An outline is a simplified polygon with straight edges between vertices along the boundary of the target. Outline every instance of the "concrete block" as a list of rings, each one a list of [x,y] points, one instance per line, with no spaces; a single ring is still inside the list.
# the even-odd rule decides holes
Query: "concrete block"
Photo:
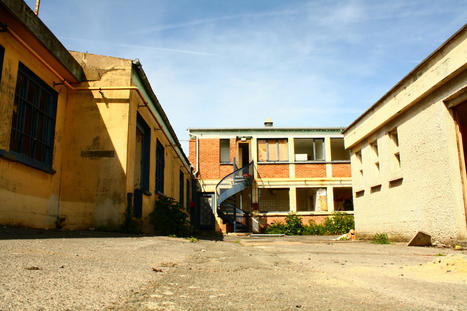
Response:
[[[430,246],[432,245],[431,240],[431,236],[421,231],[420,231],[409,241],[408,246]]]

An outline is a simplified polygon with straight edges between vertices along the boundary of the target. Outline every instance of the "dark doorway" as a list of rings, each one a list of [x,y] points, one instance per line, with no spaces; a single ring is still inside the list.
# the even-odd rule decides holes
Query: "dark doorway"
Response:
[[[248,165],[249,163],[249,143],[239,143],[238,147],[239,149],[239,161],[240,167],[244,167]]]
[[[462,102],[464,103],[459,104],[452,108],[457,129],[458,148],[459,154],[459,158],[461,173],[463,184],[463,192],[466,223],[467,225],[467,168],[466,170],[467,164],[467,102]]]

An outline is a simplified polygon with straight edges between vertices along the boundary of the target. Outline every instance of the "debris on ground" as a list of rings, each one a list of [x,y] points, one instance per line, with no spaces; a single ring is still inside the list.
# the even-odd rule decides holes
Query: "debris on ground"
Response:
[[[440,248],[448,248],[449,246],[436,240],[432,243],[432,246]]]
[[[39,267],[35,266],[29,266],[31,267],[27,267],[24,269],[29,270],[43,270]]]
[[[163,270],[159,268],[154,268],[153,266],[152,270],[155,272],[163,272]]]
[[[347,233],[343,234],[342,235],[337,237],[334,239],[332,240],[355,240],[356,238],[355,231],[356,230],[352,229]]]
[[[171,262],[163,262],[165,263],[161,263],[160,266],[163,267],[174,267],[178,264],[177,263]]]
[[[413,238],[409,241],[408,246],[430,246],[432,245],[431,240],[431,236],[424,232],[421,231],[417,232]]]

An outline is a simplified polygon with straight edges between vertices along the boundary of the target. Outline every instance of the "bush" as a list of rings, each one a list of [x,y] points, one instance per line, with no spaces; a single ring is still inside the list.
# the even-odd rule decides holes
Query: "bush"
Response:
[[[352,215],[343,213],[335,212],[331,216],[326,218],[324,225],[327,234],[341,234],[348,233],[352,228],[353,230],[355,226],[354,223],[354,216]]]
[[[294,213],[289,213],[286,217],[285,224],[276,221],[266,228],[265,232],[269,234],[303,235],[325,235],[342,234],[347,233],[352,229],[354,229],[354,219],[353,215],[343,213],[335,212],[331,216],[326,218],[324,224],[316,224],[312,219],[309,223],[309,225],[303,225],[302,218]]]
[[[270,234],[284,234],[285,232],[285,227],[286,225],[280,222],[276,221],[273,222],[273,223],[266,228],[265,233]]]
[[[305,225],[303,234],[306,235],[324,235],[328,232],[326,232],[326,228],[321,224],[317,224],[312,220],[310,220],[309,225],[306,226]]]
[[[189,215],[180,204],[175,199],[168,197],[160,196],[158,200],[156,201],[154,210],[149,215],[150,221],[153,226],[156,233],[164,235],[188,236],[190,233],[190,228]]]
[[[283,232],[287,235],[302,235],[305,228],[302,222],[302,218],[294,213],[290,213],[286,216],[285,220],[286,222],[285,228],[285,232]]]

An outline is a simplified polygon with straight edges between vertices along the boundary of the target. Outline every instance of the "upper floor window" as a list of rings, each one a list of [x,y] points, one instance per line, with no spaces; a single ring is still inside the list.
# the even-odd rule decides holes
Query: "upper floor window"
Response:
[[[288,139],[258,139],[258,162],[273,162],[280,161],[284,162],[288,161]]]
[[[294,140],[294,145],[295,161],[324,161],[325,157],[324,138],[298,138]]]
[[[0,83],[1,81],[2,71],[3,67],[4,51],[4,47],[0,45]]]
[[[156,192],[164,193],[164,179],[165,157],[165,149],[162,144],[159,140],[157,140],[156,145],[156,181],[155,188]]]
[[[331,138],[331,160],[334,161],[349,161],[350,159],[350,155],[349,151],[345,150],[344,142],[344,138]]]
[[[230,139],[220,139],[220,163],[231,163],[230,158]]]
[[[150,160],[149,162],[150,146],[150,128],[138,112],[137,117],[136,134],[135,161],[134,180],[135,184],[134,185],[135,189],[139,189],[143,191],[149,191],[149,168]]]
[[[14,104],[13,108],[11,136],[10,141],[10,151],[18,153],[18,159],[33,165],[37,165],[46,169],[51,169],[53,153],[56,112],[57,106],[57,93],[36,75],[20,62],[19,64]]]

